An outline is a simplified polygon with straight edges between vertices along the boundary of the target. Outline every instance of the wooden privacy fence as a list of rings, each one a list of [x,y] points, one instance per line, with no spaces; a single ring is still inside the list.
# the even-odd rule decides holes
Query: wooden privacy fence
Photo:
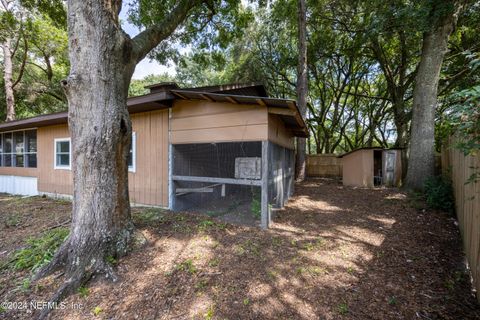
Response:
[[[480,303],[480,181],[466,183],[469,178],[476,173],[480,173],[480,154],[473,156],[464,156],[463,152],[453,147],[452,139],[448,146],[442,153],[442,169],[444,173],[448,173],[452,179],[455,199],[456,211],[460,230],[462,237],[464,248],[473,278],[473,284],[477,292],[477,298]]]
[[[307,155],[306,162],[306,170],[307,176],[314,177],[342,177],[342,158],[337,158],[337,154],[318,154],[316,155]]]

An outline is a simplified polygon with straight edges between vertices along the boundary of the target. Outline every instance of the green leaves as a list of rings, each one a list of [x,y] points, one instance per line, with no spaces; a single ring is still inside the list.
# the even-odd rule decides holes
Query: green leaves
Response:
[[[185,20],[169,38],[163,41],[150,53],[150,57],[154,58],[164,64],[170,60],[177,61],[180,49],[186,46],[191,46],[200,49],[224,49],[235,39],[243,35],[243,30],[253,18],[251,10],[242,6],[241,1],[235,0],[212,0],[202,2],[191,10]],[[163,22],[176,5],[177,1],[137,0],[130,5],[128,13],[128,21],[141,29]]]
[[[459,140],[457,147],[463,151],[465,155],[477,153],[480,149],[480,85],[475,86],[461,91],[453,95],[452,98],[454,100],[453,109],[453,117],[452,126],[454,131],[458,134]]]
[[[55,26],[61,28],[66,29],[66,8],[63,0],[21,0],[20,2],[23,7],[31,12],[37,12],[44,16],[49,18],[53,22]]]

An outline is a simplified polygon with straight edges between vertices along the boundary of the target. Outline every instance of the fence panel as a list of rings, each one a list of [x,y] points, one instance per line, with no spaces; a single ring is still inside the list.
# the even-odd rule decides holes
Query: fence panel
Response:
[[[307,176],[314,177],[342,177],[342,158],[337,158],[337,154],[318,154],[316,155],[307,155],[306,162]]]
[[[442,152],[442,171],[451,175],[454,192],[457,217],[465,251],[472,274],[473,280],[473,284],[477,291],[477,298],[480,303],[480,181],[474,182],[466,183],[469,178],[474,174],[480,172],[480,154],[473,156],[464,156],[461,151],[453,147],[450,147]],[[453,146],[454,144],[451,138],[448,145]]]

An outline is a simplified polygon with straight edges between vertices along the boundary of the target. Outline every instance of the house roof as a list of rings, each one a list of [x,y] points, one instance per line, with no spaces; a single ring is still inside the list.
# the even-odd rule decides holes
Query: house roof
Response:
[[[268,112],[279,116],[285,124],[287,128],[291,130],[294,135],[304,137],[308,137],[308,131],[304,120],[301,116],[295,100],[272,98],[268,97],[265,89],[263,85],[257,83],[247,84],[229,84],[225,85],[180,89],[176,83],[161,83],[147,86],[151,92],[145,95],[127,98],[127,106],[130,113],[136,113],[169,108],[173,106],[173,101],[177,99],[186,100],[205,100],[215,102],[225,102],[237,104],[256,104],[264,106],[268,108]],[[42,115],[30,118],[8,122],[0,123],[0,132],[67,123],[68,119],[68,111]]]
[[[373,147],[360,147],[362,148],[358,148],[345,153],[338,156],[338,158],[342,158],[348,155],[358,151],[367,150],[401,150],[404,148],[391,148]]]

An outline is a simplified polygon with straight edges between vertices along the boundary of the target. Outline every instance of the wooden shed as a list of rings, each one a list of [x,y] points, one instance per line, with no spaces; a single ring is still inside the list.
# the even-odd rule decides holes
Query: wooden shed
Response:
[[[373,147],[371,148],[362,148],[354,150],[339,156],[342,160],[343,166],[342,175],[343,185],[347,186],[366,187],[371,187],[384,185],[387,186],[400,186],[402,177],[401,149],[386,149]]]
[[[127,105],[132,121],[133,132],[129,160],[129,185],[130,199],[133,204],[160,206],[176,211],[205,209],[220,212],[231,212],[233,207],[246,209],[255,208],[262,227],[268,227],[270,220],[270,207],[282,207],[293,192],[294,170],[294,136],[308,136],[306,125],[299,112],[295,101],[269,97],[264,87],[258,84],[237,84],[191,88],[180,88],[176,83],[162,83],[149,86],[150,94],[128,98]],[[71,197],[73,191],[71,142],[66,111],[0,124],[0,192],[28,195],[44,195],[58,197]]]

